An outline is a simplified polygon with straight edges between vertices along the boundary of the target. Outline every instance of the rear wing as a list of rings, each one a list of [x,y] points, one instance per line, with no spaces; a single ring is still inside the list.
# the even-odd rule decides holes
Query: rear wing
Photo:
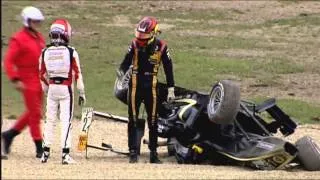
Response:
[[[263,112],[264,111],[268,112],[270,115],[275,121],[272,122],[268,124],[268,129],[272,132],[279,128],[282,134],[286,136],[291,134],[294,133],[295,130],[297,126],[296,122],[293,120],[276,105],[276,101],[275,98],[272,98],[265,101],[261,104],[257,106],[256,107],[256,112],[259,113]]]
[[[241,100],[241,107],[239,112],[237,116],[237,119],[242,126],[247,130],[251,132],[257,133],[261,135],[268,135],[272,133],[276,133],[279,128],[281,133],[285,136],[292,134],[295,130],[298,124],[293,120],[284,112],[277,106],[275,98],[271,98],[258,105],[254,103],[246,101]],[[273,119],[267,121],[261,118],[261,117],[257,115],[263,112],[267,112]]]

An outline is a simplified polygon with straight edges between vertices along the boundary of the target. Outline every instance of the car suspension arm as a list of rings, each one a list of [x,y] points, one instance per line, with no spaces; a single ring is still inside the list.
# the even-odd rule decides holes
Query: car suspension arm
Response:
[[[240,103],[240,107],[251,117],[253,121],[255,121],[256,124],[263,130],[265,134],[271,136],[271,133],[257,120],[252,112],[249,111],[246,106],[242,103]]]
[[[128,118],[115,115],[108,113],[104,113],[96,111],[92,112],[94,113],[94,115],[99,117],[109,119],[120,122],[124,123],[128,123],[129,122]]]

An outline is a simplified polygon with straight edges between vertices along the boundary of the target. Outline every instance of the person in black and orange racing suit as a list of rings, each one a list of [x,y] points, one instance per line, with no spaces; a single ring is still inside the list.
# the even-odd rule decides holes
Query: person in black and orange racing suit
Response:
[[[162,63],[166,77],[168,89],[168,101],[175,99],[174,90],[174,81],[172,61],[168,51],[166,43],[156,37],[160,32],[157,20],[153,17],[144,17],[138,24],[135,33],[135,38],[132,42],[124,59],[120,67],[120,72],[125,73],[131,67],[132,75],[129,83],[128,98],[128,112],[129,116],[128,131],[128,143],[130,154],[130,163],[134,163],[138,162],[137,143],[137,122],[141,103],[144,102],[146,110],[149,130],[150,163],[161,163],[157,155],[157,80],[157,76],[160,64]]]

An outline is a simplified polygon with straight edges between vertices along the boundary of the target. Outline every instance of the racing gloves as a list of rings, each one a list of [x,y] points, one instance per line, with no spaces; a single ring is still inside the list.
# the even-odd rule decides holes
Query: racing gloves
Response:
[[[85,92],[84,94],[84,92],[80,92],[79,95],[78,105],[80,106],[84,106],[86,102]]]
[[[167,102],[171,103],[172,101],[173,103],[174,98],[175,100],[174,87],[169,87],[168,90]]]

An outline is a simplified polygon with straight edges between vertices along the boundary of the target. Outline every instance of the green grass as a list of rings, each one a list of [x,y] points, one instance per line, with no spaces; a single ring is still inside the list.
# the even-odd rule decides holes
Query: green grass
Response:
[[[276,25],[286,25],[295,27],[302,26],[311,26],[309,25],[315,26],[319,26],[320,24],[320,20],[319,13],[310,13],[312,14],[307,13],[303,13],[298,16],[299,17],[287,18],[281,19],[271,20],[265,23],[264,22],[264,26],[268,27]]]
[[[9,36],[21,26],[19,14],[22,8],[27,5],[35,5],[43,10],[47,18],[42,29],[43,34],[47,37],[49,24],[54,19],[60,17],[66,17],[70,22],[75,33],[72,39],[72,45],[76,47],[80,55],[88,101],[87,106],[91,106],[98,110],[126,115],[126,106],[118,101],[113,94],[113,85],[115,78],[115,72],[126,53],[128,44],[133,37],[134,26],[142,15],[154,15],[162,22],[172,25],[171,29],[164,29],[161,37],[167,41],[173,57],[176,83],[179,86],[200,90],[205,92],[209,90],[211,84],[225,75],[231,75],[240,79],[253,78],[259,82],[275,85],[279,84],[276,79],[279,75],[306,72],[318,72],[316,68],[308,68],[291,60],[287,55],[295,56],[290,52],[293,45],[303,56],[307,56],[311,53],[317,52],[316,43],[309,39],[301,39],[312,42],[308,44],[297,43],[292,40],[283,39],[282,35],[272,29],[273,25],[288,25],[300,28],[307,26],[319,25],[319,14],[293,17],[285,19],[272,20],[257,24],[239,23],[234,24],[226,22],[234,19],[235,15],[247,13],[236,10],[226,11],[222,9],[207,9],[203,10],[180,8],[170,9],[171,6],[158,7],[161,3],[156,2],[88,1],[75,1],[71,3],[62,1],[58,3],[50,1],[3,1],[2,26],[3,53],[5,52]],[[23,103],[19,94],[15,92],[2,72],[2,110],[6,117],[19,115],[23,109]],[[309,114],[316,115],[319,106],[305,102],[286,100],[280,100],[281,105],[291,114],[303,122],[310,122],[307,118]],[[267,44],[265,37],[242,37],[236,34],[242,31],[248,31],[255,28],[264,28],[265,33],[274,33],[271,41],[288,42],[291,46],[277,47]],[[249,56],[234,55],[230,56],[224,54],[223,50],[238,49],[244,51],[267,51],[261,57]],[[125,17],[124,24],[120,26],[113,26],[117,23],[114,19]],[[218,25],[207,23],[211,20],[225,22]],[[227,32],[227,34],[215,35],[215,31]],[[80,110],[77,106],[75,115],[79,116]],[[283,56],[272,53],[279,50]],[[158,77],[164,79],[163,71]],[[304,32],[306,37],[313,32]],[[191,35],[184,34],[187,31],[192,31]],[[305,109],[301,110],[300,105],[305,105]],[[214,51],[220,49],[220,54]],[[320,63],[311,66],[318,67]],[[176,18],[181,20],[175,22]]]

